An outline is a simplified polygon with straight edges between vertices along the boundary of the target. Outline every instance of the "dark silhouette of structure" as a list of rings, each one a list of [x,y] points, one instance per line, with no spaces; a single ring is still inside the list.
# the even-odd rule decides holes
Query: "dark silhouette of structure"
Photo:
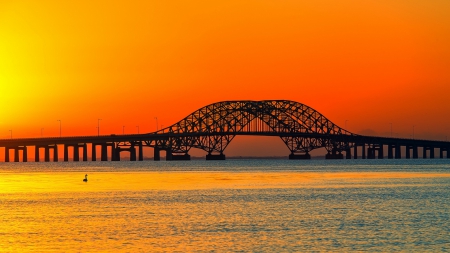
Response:
[[[154,148],[154,160],[160,160],[160,150],[166,151],[166,160],[190,160],[189,152],[192,147],[207,151],[206,160],[225,160],[224,150],[236,135],[249,135],[276,136],[280,137],[290,151],[289,159],[310,159],[310,151],[320,148],[327,149],[326,159],[343,159],[345,154],[345,158],[380,159],[385,158],[385,151],[389,159],[402,159],[402,149],[406,158],[419,158],[419,148],[422,152],[422,158],[435,158],[435,151],[438,150],[440,158],[450,158],[450,142],[444,141],[423,140],[396,138],[366,136],[354,134],[338,126],[314,109],[298,102],[282,100],[265,100],[263,101],[229,101],[214,103],[199,109],[173,125],[152,133],[128,135],[81,136],[71,137],[39,138],[5,139],[0,141],[0,147],[5,147],[5,161],[10,162],[10,150],[14,150],[14,161],[19,162],[20,150],[23,157],[22,161],[27,162],[27,147],[35,146],[35,162],[40,160],[40,149],[44,149],[45,161],[50,161],[50,150],[53,150],[53,160],[58,162],[58,145],[64,147],[64,162],[69,160],[69,148],[73,149],[73,161],[79,161],[79,149],[82,149],[83,161],[87,161],[88,146],[90,146],[93,161],[97,160],[96,147],[101,145],[101,161],[107,161],[109,148],[111,160],[116,161],[120,160],[120,152],[130,152],[130,160],[143,160],[143,147],[150,147]]]

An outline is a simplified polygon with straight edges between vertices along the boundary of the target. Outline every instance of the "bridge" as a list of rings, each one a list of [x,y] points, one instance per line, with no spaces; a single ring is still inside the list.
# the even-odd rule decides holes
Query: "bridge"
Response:
[[[58,161],[58,152],[62,147],[64,154],[64,161],[69,161],[69,151],[72,152],[73,161],[80,161],[80,148],[83,162],[88,160],[88,150],[90,150],[92,162],[97,160],[97,146],[101,147],[100,157],[101,161],[120,161],[120,152],[129,152],[130,161],[143,160],[143,149],[147,147],[154,148],[154,160],[160,160],[160,151],[166,151],[166,160],[190,160],[189,151],[193,148],[205,150],[207,160],[225,160],[224,150],[237,135],[277,136],[282,140],[290,151],[289,159],[310,159],[312,150],[323,148],[327,150],[326,159],[359,159],[381,159],[385,158],[392,159],[408,158],[418,159],[420,150],[422,158],[435,158],[435,154],[439,151],[439,158],[450,158],[450,142],[444,141],[410,139],[367,136],[355,134],[340,127],[329,120],[323,115],[309,106],[294,101],[280,100],[266,100],[262,101],[227,101],[210,104],[195,111],[175,124],[155,132],[144,134],[122,135],[80,136],[68,137],[0,139],[0,147],[5,151],[5,162],[16,161],[28,161],[28,148],[34,148],[36,162],[40,161],[42,150],[44,154],[44,161],[50,161],[51,155],[54,161]]]

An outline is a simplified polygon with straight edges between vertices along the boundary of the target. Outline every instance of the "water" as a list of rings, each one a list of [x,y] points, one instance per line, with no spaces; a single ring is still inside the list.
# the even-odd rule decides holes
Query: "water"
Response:
[[[352,252],[368,251],[387,252],[445,252],[450,250],[450,160],[353,160],[345,161],[233,160],[222,161],[122,162],[36,163],[0,163],[0,252],[250,252]],[[88,173],[88,183],[81,181]]]

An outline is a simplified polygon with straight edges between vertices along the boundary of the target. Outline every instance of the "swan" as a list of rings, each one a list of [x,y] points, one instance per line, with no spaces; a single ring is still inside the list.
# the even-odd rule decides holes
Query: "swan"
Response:
[[[89,175],[86,174],[84,179],[82,180],[85,182],[87,182],[88,181],[87,176]]]

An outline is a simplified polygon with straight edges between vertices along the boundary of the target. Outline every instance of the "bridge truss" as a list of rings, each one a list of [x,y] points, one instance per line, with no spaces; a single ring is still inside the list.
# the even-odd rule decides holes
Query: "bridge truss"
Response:
[[[167,150],[174,154],[182,154],[187,155],[191,148],[198,148],[206,151],[209,156],[217,154],[221,156],[226,148],[236,135],[255,135],[276,136],[280,137],[290,151],[292,157],[298,154],[308,156],[310,151],[319,148],[326,148],[330,154],[335,154],[350,148],[351,144],[346,137],[357,135],[339,127],[313,108],[297,102],[284,100],[266,100],[262,101],[227,101],[210,104],[197,110],[178,122],[153,134],[167,138],[151,139],[144,141],[146,145],[162,150]]]

